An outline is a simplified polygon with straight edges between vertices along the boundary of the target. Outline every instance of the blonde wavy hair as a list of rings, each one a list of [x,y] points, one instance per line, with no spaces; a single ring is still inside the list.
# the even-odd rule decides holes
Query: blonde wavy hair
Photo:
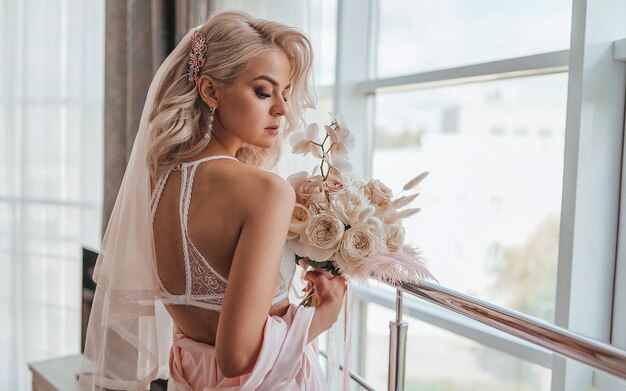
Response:
[[[266,169],[274,168],[279,158],[283,141],[296,129],[304,125],[304,109],[315,107],[316,101],[311,84],[312,51],[310,41],[301,30],[276,22],[255,18],[243,12],[229,11],[217,14],[196,29],[206,37],[206,62],[197,75],[207,74],[219,83],[229,87],[253,60],[270,49],[280,49],[288,56],[291,66],[291,91],[284,130],[277,138],[273,147],[267,149],[246,145],[238,150],[236,156],[240,161]],[[148,166],[153,181],[180,162],[195,155],[205,148],[210,141],[203,137],[209,125],[210,110],[201,98],[197,88],[188,85],[188,59],[191,41],[178,45],[174,50],[174,65],[166,71],[156,94],[149,118],[150,143],[147,155]]]

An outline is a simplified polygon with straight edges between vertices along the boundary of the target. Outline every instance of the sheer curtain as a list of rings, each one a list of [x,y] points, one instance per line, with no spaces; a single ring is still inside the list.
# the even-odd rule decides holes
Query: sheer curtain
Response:
[[[2,0],[0,4],[0,187],[0,389],[30,389],[30,377],[26,363],[80,352],[81,286],[81,246],[99,249],[102,196],[102,128],[104,45],[104,0]]]

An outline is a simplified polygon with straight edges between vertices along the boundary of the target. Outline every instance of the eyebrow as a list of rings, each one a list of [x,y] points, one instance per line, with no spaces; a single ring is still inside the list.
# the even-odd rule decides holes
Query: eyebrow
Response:
[[[276,87],[278,87],[278,82],[274,79],[269,76],[265,75],[261,75],[257,77],[252,81],[259,80],[265,80],[269,82]],[[291,86],[290,84],[286,86],[285,89],[289,89]]]

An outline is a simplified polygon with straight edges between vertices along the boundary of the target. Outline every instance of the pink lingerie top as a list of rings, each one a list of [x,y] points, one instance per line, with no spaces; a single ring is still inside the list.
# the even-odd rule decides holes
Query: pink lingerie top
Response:
[[[179,164],[175,169],[181,171],[181,182],[179,210],[186,277],[186,288],[184,294],[173,294],[168,291],[160,280],[161,301],[165,304],[177,304],[194,306],[218,312],[221,308],[227,283],[227,279],[222,276],[214,270],[190,239],[188,231],[188,212],[191,199],[194,177],[198,166],[204,162],[223,158],[237,160],[231,156],[223,155],[215,155],[191,162]],[[151,207],[153,221],[163,189],[172,170],[170,170],[159,179],[152,197]],[[280,274],[275,289],[272,306],[276,305],[288,297],[287,284]],[[293,258],[289,257],[294,265]]]

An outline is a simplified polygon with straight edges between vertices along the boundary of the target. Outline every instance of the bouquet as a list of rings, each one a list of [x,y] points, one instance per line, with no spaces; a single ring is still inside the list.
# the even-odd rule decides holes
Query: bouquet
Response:
[[[407,208],[420,194],[400,195],[415,188],[429,173],[424,172],[408,182],[400,193],[394,195],[391,189],[377,179],[366,181],[346,174],[353,169],[348,156],[356,140],[342,119],[333,117],[332,124],[324,126],[325,134],[320,142],[320,126],[315,123],[310,124],[305,131],[294,133],[290,140],[293,153],[305,155],[310,153],[321,161],[310,176],[306,171],[290,175],[287,179],[296,192],[296,201],[287,238],[287,244],[296,253],[296,263],[305,258],[309,266],[329,271],[334,275],[343,275],[360,280],[371,277],[392,282],[434,278],[427,269],[425,260],[417,246],[405,242],[405,231],[401,220],[419,212],[420,208]],[[314,291],[310,290],[302,304],[306,306],[315,305]]]

